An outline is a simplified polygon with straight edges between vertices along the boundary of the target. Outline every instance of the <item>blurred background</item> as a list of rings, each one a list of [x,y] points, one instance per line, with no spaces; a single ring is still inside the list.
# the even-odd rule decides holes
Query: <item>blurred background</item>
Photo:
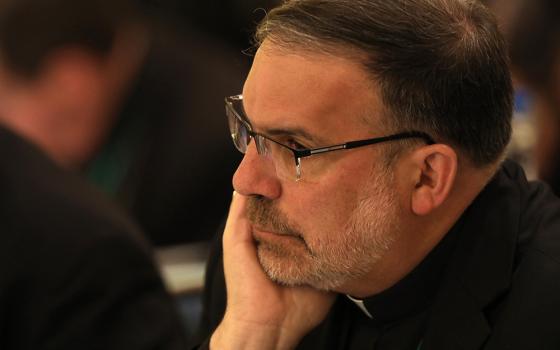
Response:
[[[13,5],[18,0],[6,1],[0,8],[0,113],[14,115],[14,127],[37,143],[62,166],[79,173],[113,198],[137,220],[156,249],[156,255],[168,287],[176,297],[184,318],[186,333],[193,334],[201,308],[200,297],[209,242],[224,221],[231,196],[231,177],[240,159],[230,140],[223,108],[223,97],[239,93],[252,60],[251,37],[256,24],[279,0],[218,0],[196,1],[162,0],[115,0],[102,6],[77,3],[67,0],[44,0],[45,7],[26,8]],[[508,154],[523,165],[531,179],[542,178],[560,194],[560,14],[557,0],[481,0],[495,12],[510,47],[516,88],[514,123],[514,135]],[[29,93],[18,88],[23,82],[36,80],[38,71],[49,71],[57,94],[32,100]],[[103,44],[103,36],[115,34],[108,46]],[[25,119],[20,115],[31,115],[36,119]]]
[[[511,68],[516,88],[515,137],[511,145],[513,156],[520,160],[531,177],[542,179],[550,185],[556,194],[560,194],[560,2],[552,0],[485,0],[484,2],[494,11],[509,45]]]
[[[200,296],[210,241],[225,220],[232,192],[231,178],[241,157],[231,143],[224,110],[224,97],[239,94],[252,60],[251,37],[255,25],[276,2],[269,0],[229,0],[194,2],[162,0],[1,0],[0,5],[0,113],[3,125],[38,146],[60,166],[78,174],[104,192],[136,220],[155,249],[156,258],[167,286],[175,297],[184,320],[184,328],[188,335],[194,333],[201,309]]]

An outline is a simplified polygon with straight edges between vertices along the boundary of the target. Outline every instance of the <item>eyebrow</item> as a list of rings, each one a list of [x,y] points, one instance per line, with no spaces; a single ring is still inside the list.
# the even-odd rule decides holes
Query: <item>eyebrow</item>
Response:
[[[293,128],[287,127],[289,128],[264,128],[259,132],[268,136],[274,137],[275,136],[286,136],[299,137],[311,142],[316,146],[323,144],[329,144],[324,139],[314,136],[303,128],[291,127]],[[243,118],[253,127],[249,116],[247,115],[244,104],[244,101],[241,101],[244,113]]]
[[[310,133],[304,129],[295,127],[293,128],[266,128],[262,130],[263,133],[270,136],[289,136],[301,138],[311,142],[315,145],[327,144],[325,140],[316,136],[314,136]]]

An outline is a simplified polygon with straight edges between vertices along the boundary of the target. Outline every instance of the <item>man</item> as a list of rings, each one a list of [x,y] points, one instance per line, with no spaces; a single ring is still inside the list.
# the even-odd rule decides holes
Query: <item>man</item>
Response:
[[[237,155],[227,139],[227,128],[221,118],[223,107],[216,103],[226,94],[241,89],[241,75],[228,51],[185,30],[185,34],[179,35],[145,14],[131,0],[101,1],[46,0],[10,0],[0,3],[0,113],[11,127],[39,146],[62,167],[82,172],[91,181],[113,196],[138,221],[153,243],[160,245],[210,239],[227,209],[229,203],[230,175],[235,168]]]
[[[0,120],[0,222],[0,348],[4,350],[47,349],[184,349],[186,345],[180,320],[173,300],[166,291],[153,261],[149,247],[136,226],[119,210],[104,197],[73,175],[59,168],[55,163],[66,164],[77,154],[87,153],[87,147],[75,147],[88,143],[98,135],[97,124],[88,119],[103,109],[91,95],[91,103],[79,105],[87,100],[81,93],[94,90],[87,87],[83,79],[96,75],[93,70],[80,71],[81,62],[96,66],[91,57],[69,49],[49,57],[42,65],[34,66],[37,41],[53,39],[44,33],[32,38],[28,32],[18,32],[25,44],[6,40],[5,28],[15,24],[0,14],[0,45],[2,49],[2,67],[29,67],[29,71],[1,69],[2,94]],[[23,8],[47,22],[52,18],[44,18],[46,1],[31,9]],[[23,10],[7,0],[0,5],[0,13]],[[16,45],[24,55],[8,56],[5,49]],[[67,98],[78,99],[70,104],[85,113],[68,113]],[[83,27],[73,26],[76,37]],[[95,46],[98,42],[91,38],[88,44]],[[63,152],[73,148],[75,153]]]
[[[225,99],[234,144],[245,156],[233,178],[235,192],[223,236],[223,265],[219,246],[209,265],[204,323],[209,349],[556,349],[560,344],[556,315],[560,309],[560,203],[542,183],[528,183],[517,164],[502,161],[511,130],[512,89],[504,44],[493,18],[478,1],[452,0],[292,0],[270,12],[257,31],[258,50],[241,95]]]

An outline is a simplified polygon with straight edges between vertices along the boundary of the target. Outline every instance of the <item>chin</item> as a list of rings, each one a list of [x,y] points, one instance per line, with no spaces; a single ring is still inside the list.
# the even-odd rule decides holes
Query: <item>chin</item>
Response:
[[[309,273],[306,267],[307,264],[302,257],[294,254],[286,254],[287,252],[265,245],[260,245],[257,250],[259,262],[267,276],[273,281],[279,284],[289,286],[300,286],[307,285],[307,282]]]
[[[272,249],[260,245],[257,250],[259,262],[267,276],[276,283],[284,286],[295,287],[301,287],[305,286],[324,291],[335,291],[348,282],[350,276],[342,272],[326,271],[321,267],[321,263],[310,256],[304,256],[292,254],[284,254],[276,249]]]

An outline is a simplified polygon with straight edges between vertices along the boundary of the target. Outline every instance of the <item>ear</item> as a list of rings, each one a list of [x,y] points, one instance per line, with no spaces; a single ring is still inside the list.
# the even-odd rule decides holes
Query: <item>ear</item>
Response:
[[[457,161],[457,153],[450,147],[443,144],[436,144],[419,148],[413,152],[412,157],[413,166],[416,171],[412,172],[413,175],[414,187],[411,198],[411,209],[417,215],[422,216],[427,215],[442,205],[448,197],[455,181],[458,166]]]

